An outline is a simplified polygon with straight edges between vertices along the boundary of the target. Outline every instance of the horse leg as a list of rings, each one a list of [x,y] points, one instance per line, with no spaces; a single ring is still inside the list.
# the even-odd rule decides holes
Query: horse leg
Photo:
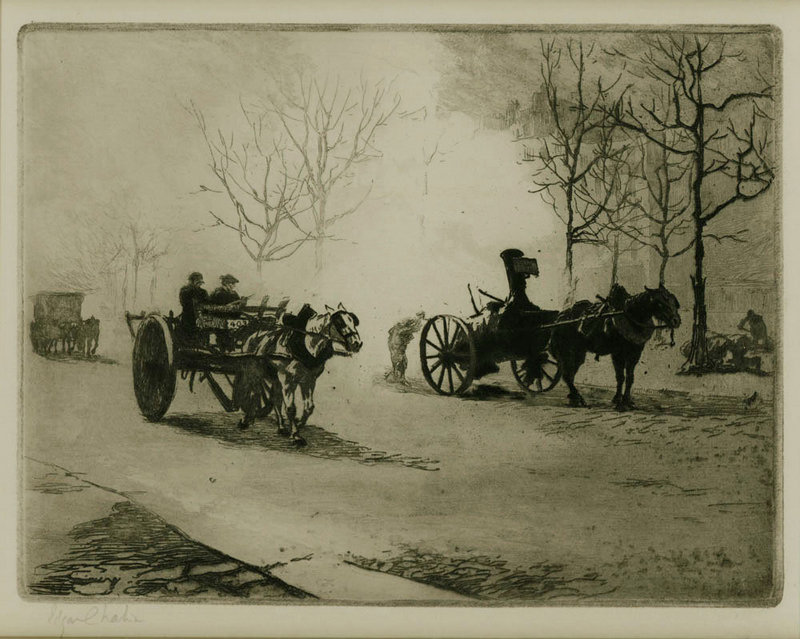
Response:
[[[306,441],[300,436],[298,431],[297,408],[295,404],[295,388],[293,387],[288,393],[284,389],[284,401],[287,418],[290,429],[289,435],[292,441],[298,446],[302,446],[306,445]]]
[[[302,414],[298,422],[297,427],[298,429],[305,426],[313,412],[315,407],[313,395],[314,389],[314,380],[312,380],[299,384],[299,388],[301,397],[302,409]],[[299,443],[298,438],[300,436],[292,436],[296,443]]]
[[[290,429],[288,423],[289,419],[287,409],[288,406],[284,389],[286,385],[287,381],[285,373],[279,372],[277,378],[277,383],[273,384],[271,391],[272,401],[275,412],[277,424],[277,432],[281,435],[288,436]]]
[[[574,379],[577,372],[585,358],[585,352],[581,355],[575,354],[571,357],[565,358],[560,362],[563,371],[564,379],[570,391],[568,395],[569,405],[573,407],[586,407],[587,405],[585,401],[574,384]]]
[[[626,377],[625,382],[625,390],[622,399],[622,407],[625,409],[634,409],[635,405],[632,400],[631,395],[631,391],[634,380],[634,370],[640,358],[642,350],[640,349],[639,351],[632,354],[626,359],[625,366]]]
[[[625,380],[625,361],[621,354],[612,354],[612,360],[615,372],[617,385],[616,389],[616,393],[612,399],[612,403],[615,407],[619,407],[621,403],[623,395],[623,387]]]

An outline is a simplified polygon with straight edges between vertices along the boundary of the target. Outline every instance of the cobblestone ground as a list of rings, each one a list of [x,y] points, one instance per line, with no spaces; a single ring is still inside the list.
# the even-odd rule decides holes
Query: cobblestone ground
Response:
[[[35,566],[25,588],[28,594],[76,598],[89,596],[130,597],[157,599],[199,599],[296,600],[306,598],[306,594],[272,576],[266,570],[245,564],[191,539],[162,519],[131,501],[82,482],[58,470],[48,470],[42,467],[33,479],[30,490],[43,498],[32,500],[32,505],[49,505],[46,510],[38,513],[40,522],[47,527],[50,544],[54,535],[63,535],[61,557]],[[105,516],[76,524],[67,530],[54,521],[47,521],[64,506],[75,498],[91,502],[108,512]]]

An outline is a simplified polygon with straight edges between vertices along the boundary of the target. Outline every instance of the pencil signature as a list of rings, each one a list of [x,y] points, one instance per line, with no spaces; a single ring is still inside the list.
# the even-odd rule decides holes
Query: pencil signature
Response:
[[[67,628],[71,626],[89,626],[105,624],[138,623],[143,623],[142,619],[133,614],[127,604],[120,606],[99,605],[83,606],[71,606],[67,608],[58,604],[53,604],[47,623],[60,627],[60,636],[63,636]]]

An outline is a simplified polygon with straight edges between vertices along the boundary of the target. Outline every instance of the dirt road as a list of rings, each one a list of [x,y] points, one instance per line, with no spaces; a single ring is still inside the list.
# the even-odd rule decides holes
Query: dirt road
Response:
[[[610,409],[610,390],[587,389],[591,409],[568,409],[562,389],[533,400],[514,390],[511,380],[499,375],[464,398],[442,398],[417,383],[405,389],[355,377],[345,365],[333,365],[318,386],[317,411],[305,433],[308,447],[299,450],[275,433],[274,425],[266,421],[245,432],[235,429],[237,417],[223,413],[203,386],[192,396],[183,383],[169,413],[158,425],[143,421],[134,403],[128,366],[94,362],[58,362],[29,357],[24,371],[33,384],[25,399],[23,450],[27,457],[62,467],[88,480],[120,492],[192,539],[326,601],[457,599],[482,603],[577,601],[762,602],[773,596],[774,432],[771,402],[767,399],[748,404],[738,397],[703,397],[684,392],[640,391],[637,411],[621,414]]]

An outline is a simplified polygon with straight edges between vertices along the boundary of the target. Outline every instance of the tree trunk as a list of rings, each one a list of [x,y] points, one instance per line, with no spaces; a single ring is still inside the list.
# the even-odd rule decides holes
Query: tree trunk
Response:
[[[573,276],[573,245],[570,232],[568,232],[566,236],[565,272],[567,289],[566,304],[571,306],[574,302],[575,294],[575,282]]]
[[[324,242],[325,238],[319,235],[315,239],[315,269],[318,274],[322,271],[324,264]]]
[[[315,252],[315,270],[318,274],[322,271],[324,264],[324,251],[325,237],[327,230],[327,215],[326,211],[327,205],[327,201],[325,195],[320,196],[317,204],[316,225]]]
[[[135,309],[137,304],[138,298],[138,284],[139,268],[139,264],[138,260],[134,260],[133,265],[133,285],[132,305]]]
[[[611,285],[612,288],[618,281],[618,274],[619,252],[619,238],[617,234],[614,237],[612,253]]]
[[[710,370],[707,345],[707,312],[705,294],[706,282],[703,269],[705,258],[703,240],[704,224],[702,220],[703,211],[702,200],[702,189],[704,174],[705,137],[704,130],[704,109],[699,107],[695,127],[696,153],[694,158],[695,164],[695,175],[692,187],[695,240],[694,253],[694,274],[691,278],[694,298],[692,336],[689,356],[683,367],[684,371],[701,373]],[[697,57],[698,68],[695,72],[695,80],[697,87],[697,99],[699,104],[703,104],[702,81],[702,53],[698,48]]]
[[[126,262],[123,273],[122,284],[122,299],[123,307],[127,310],[128,306],[127,302],[128,280],[128,266]],[[131,310],[136,311],[131,306]]]
[[[703,265],[704,260],[703,231],[702,225],[696,220],[696,226],[694,260],[694,273],[691,277],[694,299],[692,335],[690,352],[683,369],[689,372],[707,372],[711,367],[708,359],[707,338],[707,313],[705,293],[706,289],[706,280],[704,276]]]
[[[152,275],[150,285],[150,304],[151,308],[155,308],[155,300],[157,284],[157,264],[154,262],[152,265]]]
[[[659,272],[659,286],[665,286],[665,276],[667,265],[669,259],[669,255],[661,254],[661,262]]]

